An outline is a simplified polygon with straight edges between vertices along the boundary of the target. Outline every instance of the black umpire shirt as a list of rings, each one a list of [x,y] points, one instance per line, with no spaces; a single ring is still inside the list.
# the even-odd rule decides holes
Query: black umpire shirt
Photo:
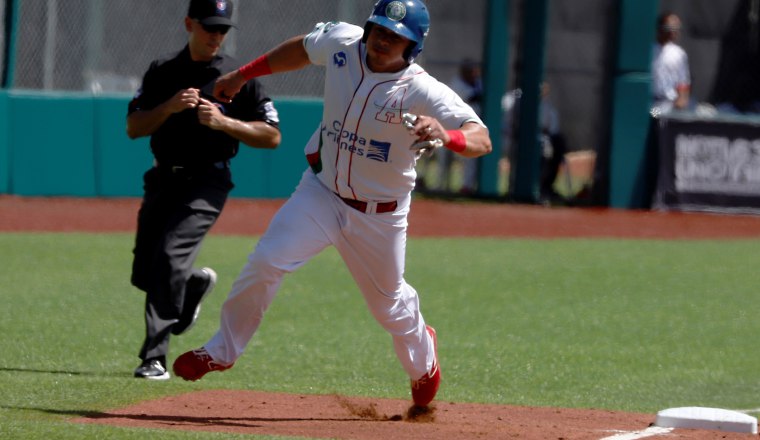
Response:
[[[263,121],[277,128],[279,123],[277,112],[270,98],[265,95],[259,82],[255,79],[248,82],[229,104],[219,102],[212,97],[214,82],[218,77],[237,68],[233,59],[225,55],[217,56],[210,62],[196,62],[191,59],[189,48],[187,45],[183,50],[170,57],[159,59],[153,62],[144,76],[141,88],[129,103],[128,114],[140,110],[150,110],[169,99],[182,89],[192,88],[201,89],[201,97],[213,102],[220,108],[223,114],[242,121]],[[237,154],[239,146],[238,140],[221,131],[212,129],[199,123],[197,109],[193,108],[172,114],[151,137],[150,144],[153,155],[161,166],[201,167],[229,160]]]

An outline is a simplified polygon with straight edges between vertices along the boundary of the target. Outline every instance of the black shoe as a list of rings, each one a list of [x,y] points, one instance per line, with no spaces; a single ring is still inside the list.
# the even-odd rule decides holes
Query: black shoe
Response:
[[[147,359],[134,371],[134,377],[152,380],[166,380],[170,378],[170,375],[163,364],[159,359]]]
[[[566,199],[558,193],[554,191],[548,191],[546,192],[542,192],[539,199],[540,204],[547,207],[554,206],[561,206],[566,204]]]
[[[183,310],[178,322],[173,325],[171,331],[175,335],[181,335],[190,329],[195,323],[200,312],[201,304],[204,299],[213,289],[217,280],[217,274],[213,269],[205,267],[200,270],[206,275],[203,279],[197,282],[192,278],[188,283],[186,289],[186,295]]]

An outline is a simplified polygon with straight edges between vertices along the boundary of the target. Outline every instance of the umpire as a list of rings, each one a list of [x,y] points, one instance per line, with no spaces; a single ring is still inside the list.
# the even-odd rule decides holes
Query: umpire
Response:
[[[211,268],[193,269],[203,239],[221,213],[233,184],[228,163],[237,153],[240,141],[254,148],[276,148],[281,140],[277,111],[256,80],[249,81],[229,105],[216,101],[210,93],[216,78],[237,68],[235,61],[219,52],[232,23],[233,2],[229,0],[191,0],[184,25],[188,35],[188,44],[176,54],[152,62],[144,76],[141,88],[129,104],[127,120],[127,135],[133,139],[149,135],[155,165],[144,174],[144,195],[138,215],[131,283],[146,292],[145,313],[146,336],[139,354],[142,363],[134,372],[135,377],[156,380],[169,379],[166,362],[171,334],[179,335],[189,329],[197,318],[201,302],[216,284],[216,274]]]

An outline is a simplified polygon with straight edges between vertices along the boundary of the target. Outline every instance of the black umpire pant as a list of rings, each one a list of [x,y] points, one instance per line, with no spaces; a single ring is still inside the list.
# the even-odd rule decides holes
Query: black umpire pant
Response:
[[[541,168],[540,187],[541,196],[546,196],[555,195],[556,193],[553,187],[561,164],[567,151],[566,141],[563,135],[558,133],[553,135],[548,135],[544,142],[548,141],[548,145],[543,145],[544,149]]]
[[[178,321],[183,309],[187,285],[191,277],[200,277],[200,271],[192,267],[200,251],[202,240],[220,215],[233,186],[229,168],[223,163],[201,169],[194,170],[164,167],[153,167],[144,174],[144,195],[138,216],[131,281],[134,286],[146,292],[145,313],[146,336],[138,357],[144,360],[158,358],[165,365],[172,325]]]

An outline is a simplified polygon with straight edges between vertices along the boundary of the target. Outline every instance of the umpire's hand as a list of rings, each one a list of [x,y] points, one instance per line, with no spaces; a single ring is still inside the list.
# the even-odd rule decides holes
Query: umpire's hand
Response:
[[[200,98],[197,106],[199,122],[204,125],[215,130],[218,130],[223,128],[226,118],[220,109],[218,105],[206,99]]]
[[[195,108],[198,106],[200,98],[200,90],[194,88],[182,89],[166,102],[166,105],[170,113],[178,113],[185,110]]]

